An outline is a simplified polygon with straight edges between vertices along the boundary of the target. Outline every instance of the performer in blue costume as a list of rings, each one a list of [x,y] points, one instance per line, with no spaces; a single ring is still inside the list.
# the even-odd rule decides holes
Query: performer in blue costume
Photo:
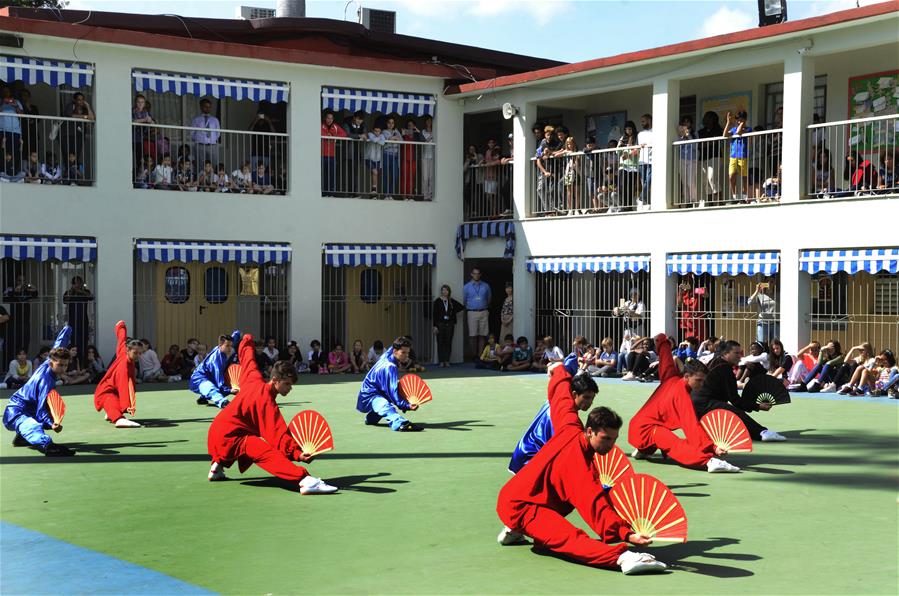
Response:
[[[365,424],[376,425],[382,418],[386,419],[392,430],[403,432],[421,431],[423,427],[411,423],[399,412],[398,408],[404,412],[418,409],[417,405],[411,404],[398,393],[398,381],[397,362],[403,363],[408,360],[412,342],[407,338],[399,336],[369,371],[363,381],[357,400],[357,410],[366,414]]]
[[[234,346],[240,342],[241,335],[240,331],[235,330],[230,337],[225,335],[219,336],[219,343],[217,347],[210,351],[204,359],[194,370],[190,378],[189,389],[200,396],[197,400],[197,404],[204,405],[210,403],[222,409],[231,402],[226,397],[237,392],[226,383],[225,375],[228,367],[234,360],[235,351]]]
[[[553,435],[553,414],[548,400],[540,409],[533,421],[517,444],[510,461],[508,469],[512,474],[516,474],[539,450]],[[597,390],[595,382],[587,374],[578,374],[578,356],[574,352],[564,359],[563,365],[571,377],[570,384],[570,389],[576,410],[572,410],[577,417],[576,411],[587,411],[591,406]]]
[[[54,389],[59,376],[66,372],[70,358],[68,347],[73,329],[67,324],[59,333],[46,361],[40,365],[27,382],[11,396],[3,416],[3,424],[9,430],[17,432],[13,442],[14,446],[33,446],[48,456],[71,456],[75,454],[73,450],[54,443],[44,431],[50,429],[58,433],[62,431],[62,426],[54,422],[46,402],[48,393]]]

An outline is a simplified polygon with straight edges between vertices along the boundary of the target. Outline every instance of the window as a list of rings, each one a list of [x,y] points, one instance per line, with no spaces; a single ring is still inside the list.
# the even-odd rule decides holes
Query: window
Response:
[[[765,110],[764,117],[765,125],[769,128],[776,128],[777,126],[774,122],[775,113],[777,109],[783,106],[783,82],[778,82],[765,85]],[[822,119],[822,121],[826,120],[826,103],[827,75],[820,75],[815,78],[813,95],[812,112],[818,114]]]
[[[188,270],[182,267],[171,267],[166,270],[165,277],[165,297],[168,302],[172,304],[182,304],[188,301],[190,294],[190,276]]]
[[[228,279],[226,270],[223,267],[208,267],[205,273],[205,282],[204,293],[206,301],[210,304],[220,304],[226,302],[228,297]]]
[[[843,271],[832,275],[822,273],[816,274],[812,277],[811,299],[812,306],[811,311],[811,321],[814,329],[834,329],[834,324],[838,322],[843,326],[848,318],[848,302],[847,298],[848,274]]]
[[[381,299],[382,287],[381,273],[378,270],[369,268],[361,272],[360,283],[360,297],[363,302],[367,304],[372,304],[376,303]]]
[[[874,315],[891,316],[895,316],[899,315],[899,275],[889,274],[879,274],[875,279],[875,290]]]

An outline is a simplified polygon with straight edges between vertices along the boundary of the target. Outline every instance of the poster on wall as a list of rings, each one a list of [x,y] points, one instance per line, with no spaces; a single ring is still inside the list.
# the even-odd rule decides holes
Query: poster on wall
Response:
[[[603,149],[608,146],[609,141],[613,141],[617,142],[623,134],[624,130],[624,125],[627,119],[627,115],[626,111],[622,111],[600,114],[588,115],[586,118],[586,136],[591,136],[595,137],[598,148]]]
[[[850,78],[848,94],[849,99],[848,118],[853,120],[894,115],[899,113],[899,70],[868,74]],[[895,146],[899,138],[895,118],[850,126],[849,139],[849,146],[860,150],[862,154],[876,154],[882,147]]]
[[[753,127],[751,105],[752,91],[741,91],[725,95],[703,98],[700,104],[701,107],[700,114],[704,114],[708,111],[712,111],[718,114],[722,128],[726,121],[726,115],[729,111],[735,115],[738,111],[745,111],[749,116],[749,125]]]

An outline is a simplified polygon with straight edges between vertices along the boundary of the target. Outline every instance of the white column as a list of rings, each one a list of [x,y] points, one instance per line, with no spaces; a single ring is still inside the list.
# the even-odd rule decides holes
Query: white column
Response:
[[[799,249],[793,246],[781,250],[779,307],[780,315],[780,338],[788,352],[793,351],[807,344],[810,337],[810,325],[808,319],[808,314],[810,306],[810,283],[808,274],[801,273],[799,269]]]
[[[535,298],[536,290],[535,275],[526,271],[526,263],[529,252],[524,237],[521,224],[516,224],[516,252],[513,265],[513,283],[514,305],[513,333],[516,337],[523,336],[527,337],[531,346],[535,345]]]
[[[797,51],[790,50],[784,62],[783,101],[782,177],[782,191],[781,202],[796,202],[805,195],[806,177],[809,164],[807,153],[807,126],[811,124],[814,87],[814,59]]]
[[[536,121],[537,107],[535,103],[519,104],[519,115],[515,117],[513,122],[514,148],[513,171],[512,175],[514,216],[516,220],[527,217],[529,210],[529,201],[532,194],[537,189],[531,188],[531,179],[533,175],[533,166],[530,158],[536,153],[536,143],[530,129]]]
[[[96,312],[95,331],[98,350],[109,360],[116,350],[115,324],[120,320],[125,321],[130,334],[135,333],[134,308],[133,298],[134,292],[134,250],[131,238],[119,233],[111,233],[97,235],[97,263]],[[132,171],[129,165],[128,172]]]
[[[651,251],[650,285],[651,289],[650,309],[651,313],[649,328],[645,329],[646,333],[652,335],[663,332],[676,337],[676,330],[673,312],[675,303],[676,277],[667,275],[666,252],[663,248]]]
[[[132,80],[130,67],[116,61],[105,61],[102,68],[98,68],[94,76],[93,101],[91,105],[97,118],[94,124],[94,175],[98,192],[103,191],[113,192],[117,197],[122,189],[132,187],[133,156],[130,111],[121,109],[122,105],[131,105]],[[60,160],[66,160],[67,156],[60,156]],[[127,85],[123,85],[122,81],[127,81]]]
[[[676,131],[679,115],[680,89],[680,81],[663,78],[653,80],[652,116],[653,120],[653,162],[651,200],[651,209],[655,211],[668,209],[668,198],[672,180],[672,163],[673,149],[672,144],[676,139]]]

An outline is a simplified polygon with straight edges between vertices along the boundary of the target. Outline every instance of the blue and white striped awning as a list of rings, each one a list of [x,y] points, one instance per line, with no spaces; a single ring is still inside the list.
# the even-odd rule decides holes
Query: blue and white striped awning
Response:
[[[137,92],[150,91],[159,93],[170,92],[180,96],[185,95],[192,95],[200,97],[228,98],[238,100],[267,101],[273,103],[287,102],[289,97],[289,84],[196,75],[137,70],[131,71],[134,79],[134,87]]]
[[[768,276],[777,273],[779,266],[779,251],[768,251],[766,252],[733,252],[711,253],[672,253],[667,255],[667,273],[685,274],[689,273],[700,274],[707,273],[713,276],[725,274],[730,275],[753,275],[760,274]]]
[[[516,244],[515,225],[513,221],[490,221],[486,222],[463,223],[457,229],[455,244],[456,254],[459,259],[463,259],[464,251],[467,241],[473,238],[505,237],[505,242],[503,258],[514,258]]]
[[[33,259],[39,261],[71,261],[92,262],[97,260],[97,244],[95,238],[54,237],[1,235],[0,240],[0,256],[17,260]]]
[[[367,113],[398,114],[402,116],[434,116],[436,101],[433,95],[420,94],[327,87],[322,87],[322,108],[334,111],[348,110],[352,112],[359,110]]]
[[[575,256],[553,257],[532,257],[527,259],[526,266],[528,272],[548,273],[579,273],[590,272],[594,273],[607,272],[637,272],[650,270],[650,255],[626,255],[624,256]]]
[[[812,274],[823,272],[830,274],[841,272],[852,274],[862,271],[872,274],[883,272],[894,274],[899,273],[899,248],[883,248],[879,249],[825,250],[803,250],[800,254],[800,270]]]
[[[262,264],[267,263],[283,264],[291,260],[291,247],[287,244],[264,243],[214,242],[201,242],[144,240],[138,239],[135,244],[138,258],[141,262],[167,262],[178,261],[183,263],[196,262],[206,263],[211,262],[227,263],[234,262],[241,264],[250,263]]]
[[[75,88],[80,88],[92,85],[94,70],[93,66],[83,63],[48,60],[16,56],[0,56],[0,80],[10,83],[17,81],[21,81],[27,85],[42,83],[55,87],[66,85]]]
[[[412,265],[416,266],[429,265],[434,265],[436,261],[436,248],[432,245],[346,244],[323,244],[323,250],[326,265],[334,267],[349,266],[389,266],[396,265],[403,266]]]

